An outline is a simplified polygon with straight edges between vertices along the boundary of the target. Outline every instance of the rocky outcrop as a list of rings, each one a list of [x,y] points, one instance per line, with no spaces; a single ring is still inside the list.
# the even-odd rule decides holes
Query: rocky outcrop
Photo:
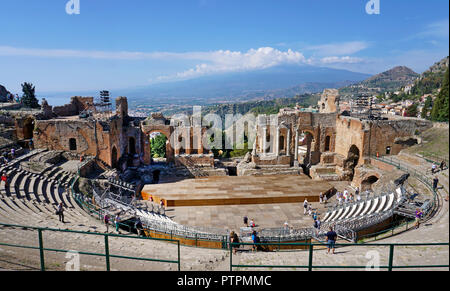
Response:
[[[5,102],[7,101],[6,98],[8,94],[10,94],[9,90],[8,92],[7,90],[4,86],[0,85],[0,102]]]

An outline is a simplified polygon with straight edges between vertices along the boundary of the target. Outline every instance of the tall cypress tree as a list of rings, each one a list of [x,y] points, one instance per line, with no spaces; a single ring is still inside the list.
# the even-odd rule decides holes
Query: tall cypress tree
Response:
[[[436,99],[434,103],[433,108],[431,113],[431,117],[433,121],[449,121],[449,68],[447,68],[442,85],[442,86],[441,90]]]
[[[35,88],[33,85],[33,84],[25,82],[22,86],[23,95],[22,98],[22,103],[25,107],[30,108],[38,108],[39,106],[38,100],[37,99],[35,95]]]

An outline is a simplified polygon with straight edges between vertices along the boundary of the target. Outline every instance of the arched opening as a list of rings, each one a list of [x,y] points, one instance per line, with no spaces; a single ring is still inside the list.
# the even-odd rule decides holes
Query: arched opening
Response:
[[[28,119],[24,122],[23,133],[24,140],[28,140],[33,139],[34,123],[35,122],[31,119]]]
[[[379,178],[375,176],[371,176],[362,181],[361,186],[361,191],[370,190],[371,190],[373,184],[377,182],[379,179]]]
[[[118,154],[117,150],[115,146],[113,146],[111,156],[111,164],[112,168],[117,168],[118,165],[117,164]]]
[[[330,151],[330,144],[331,138],[330,136],[326,136],[325,141],[325,147],[324,151],[326,152]]]
[[[129,140],[129,144],[128,151],[131,156],[134,156],[132,155],[136,154],[136,139],[134,137],[130,137]]]
[[[353,145],[352,145],[349,150],[347,159],[345,160],[344,165],[344,169],[349,171],[351,172],[350,176],[350,180],[353,180],[354,175],[355,171],[355,167],[356,167],[359,161],[360,156],[360,152],[357,146]]]
[[[280,151],[284,151],[285,149],[285,137],[282,135],[280,135],[279,138],[279,149]]]
[[[179,136],[178,137],[178,151],[179,155],[184,155],[186,153],[185,148],[186,150],[186,146],[185,142],[183,142],[184,140],[182,135],[181,135]]]
[[[303,164],[309,168],[312,164],[312,154],[314,150],[313,147],[314,142],[315,142],[313,134],[307,131],[303,131],[300,137],[299,150],[300,156],[303,156]]]
[[[150,136],[150,148],[151,156],[154,161],[165,162],[166,162],[167,154],[168,139],[167,138],[163,133],[159,132],[153,132]]]
[[[386,155],[390,155],[391,153],[391,147],[389,146],[387,147],[386,148]]]
[[[75,138],[70,138],[69,141],[69,150],[72,151],[76,151],[77,149],[77,142]]]
[[[156,170],[152,172],[153,180],[152,184],[153,183],[154,184],[158,184],[160,179],[160,170]]]

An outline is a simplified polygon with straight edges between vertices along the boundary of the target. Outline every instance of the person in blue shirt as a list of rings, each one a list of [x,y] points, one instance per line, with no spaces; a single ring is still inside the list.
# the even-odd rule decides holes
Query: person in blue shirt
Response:
[[[337,237],[337,233],[334,231],[332,227],[330,227],[329,230],[330,231],[326,233],[327,239],[328,249],[327,253],[328,255],[330,251],[332,248],[332,254],[335,254],[335,245]]]

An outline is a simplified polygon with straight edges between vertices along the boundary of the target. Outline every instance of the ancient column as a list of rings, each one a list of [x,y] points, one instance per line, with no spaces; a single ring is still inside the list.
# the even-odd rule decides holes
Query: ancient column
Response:
[[[191,135],[191,128],[189,125],[187,128],[187,132],[186,136],[187,135],[185,143],[186,148],[185,149],[186,154],[189,155],[191,154],[192,147],[191,146],[191,140],[192,142]]]
[[[263,148],[262,151],[263,155],[265,155],[267,147],[267,127],[264,127],[263,130],[263,140],[262,144]]]
[[[294,157],[294,166],[298,166],[299,162],[298,164],[298,145],[299,135],[298,128],[295,128],[295,140]]]
[[[276,133],[275,144],[275,155],[278,156],[279,156],[280,152],[280,146],[279,142],[280,132],[280,127],[277,127]]]
[[[289,127],[287,130],[286,148],[286,156],[290,156],[290,139],[291,133]]]

